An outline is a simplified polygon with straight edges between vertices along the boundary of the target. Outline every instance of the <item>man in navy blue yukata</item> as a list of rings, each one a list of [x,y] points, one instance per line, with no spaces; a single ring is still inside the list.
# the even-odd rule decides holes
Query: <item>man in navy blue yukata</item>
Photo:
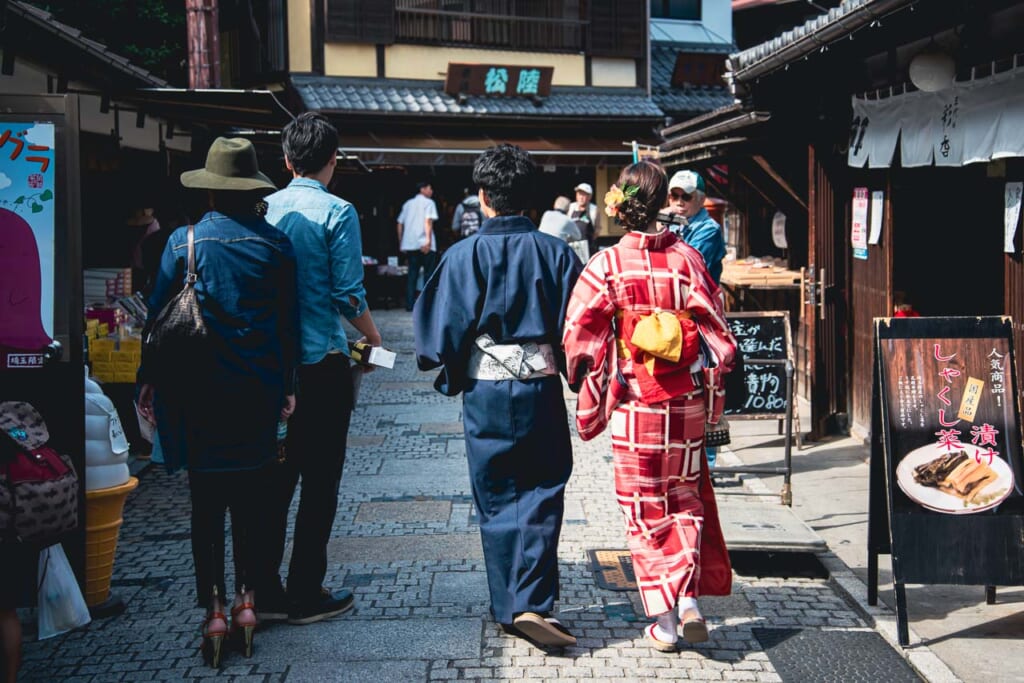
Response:
[[[487,149],[475,162],[473,176],[485,220],[477,233],[449,248],[416,302],[413,313],[417,358],[421,371],[441,367],[434,388],[448,396],[462,393],[465,440],[473,496],[478,512],[493,616],[506,632],[521,636],[545,648],[575,645],[576,638],[551,613],[559,592],[557,549],[564,510],[564,489],[572,469],[572,451],[560,373],[565,374],[565,361],[560,344],[569,296],[583,266],[567,242],[540,232],[523,213],[533,202],[537,170],[528,153],[513,145],[503,144]]]

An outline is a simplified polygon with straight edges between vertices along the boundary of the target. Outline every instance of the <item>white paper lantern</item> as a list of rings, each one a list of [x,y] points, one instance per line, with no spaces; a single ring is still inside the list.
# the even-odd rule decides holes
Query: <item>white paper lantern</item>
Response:
[[[919,90],[930,92],[937,92],[952,86],[955,78],[955,64],[953,58],[947,53],[933,49],[928,49],[914,56],[909,65],[909,79]]]

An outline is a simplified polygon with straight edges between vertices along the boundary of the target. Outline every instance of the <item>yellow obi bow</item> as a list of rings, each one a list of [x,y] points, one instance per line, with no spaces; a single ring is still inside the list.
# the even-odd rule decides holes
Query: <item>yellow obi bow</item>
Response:
[[[689,318],[688,312],[678,312],[658,311],[641,318],[637,323],[632,333],[630,341],[635,346],[653,357],[645,360],[645,364],[652,370],[654,358],[659,358],[676,364],[681,358],[684,345],[684,337],[679,315]]]

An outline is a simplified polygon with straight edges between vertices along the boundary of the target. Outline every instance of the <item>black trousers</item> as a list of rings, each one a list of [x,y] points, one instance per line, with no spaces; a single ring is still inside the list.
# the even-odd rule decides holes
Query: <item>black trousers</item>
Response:
[[[191,539],[196,578],[197,600],[200,607],[209,607],[215,585],[222,600],[230,603],[225,584],[225,534],[224,527],[226,512],[230,510],[235,572],[236,590],[251,589],[265,579],[268,572],[266,545],[262,541],[262,528],[265,524],[264,503],[266,499],[271,465],[255,470],[227,471],[214,472],[188,471],[192,510],[191,527]]]
[[[420,270],[422,269],[424,283],[429,279],[437,265],[438,257],[437,252],[431,251],[425,254],[418,250],[403,252],[407,255],[408,263],[406,298],[406,309],[411,311],[415,301]]]
[[[268,553],[272,574],[268,592],[278,592],[281,585],[278,573],[284,555],[288,513],[299,479],[302,483],[287,579],[287,597],[297,601],[311,600],[318,596],[326,574],[327,564],[326,550],[336,513],[338,492],[345,460],[348,432],[353,403],[352,369],[348,357],[342,354],[329,354],[319,363],[299,366],[296,409],[289,421],[285,463],[277,465],[268,506],[269,519],[266,530]]]

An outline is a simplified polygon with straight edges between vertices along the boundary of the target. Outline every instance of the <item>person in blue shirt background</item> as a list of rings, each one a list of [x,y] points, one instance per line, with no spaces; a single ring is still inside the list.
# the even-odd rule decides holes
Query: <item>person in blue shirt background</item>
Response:
[[[716,285],[720,285],[720,280],[723,268],[722,263],[726,252],[723,232],[721,227],[710,215],[704,206],[706,195],[705,181],[701,175],[694,171],[686,169],[676,172],[669,181],[668,211],[682,215],[686,220],[683,226],[673,224],[669,227],[680,236],[682,240],[701,253],[708,271]],[[714,467],[716,461],[717,447],[706,448],[709,467]]]
[[[300,358],[296,409],[290,420],[285,447],[287,454],[273,499],[269,502],[273,523],[266,529],[275,581],[261,588],[260,619],[266,621],[287,619],[292,624],[307,624],[348,611],[354,604],[350,590],[332,591],[322,586],[327,566],[326,550],[336,512],[338,493],[346,454],[347,434],[354,401],[352,373],[365,371],[350,366],[348,342],[341,318],[347,319],[371,346],[380,346],[382,341],[367,304],[363,280],[361,233],[355,206],[329,192],[327,186],[333,178],[339,141],[337,130],[322,116],[306,112],[286,126],[282,134],[285,162],[294,177],[286,188],[267,197],[267,220],[288,236],[294,248],[297,265]],[[276,574],[283,558],[288,512],[300,475],[302,486],[285,592]]]

